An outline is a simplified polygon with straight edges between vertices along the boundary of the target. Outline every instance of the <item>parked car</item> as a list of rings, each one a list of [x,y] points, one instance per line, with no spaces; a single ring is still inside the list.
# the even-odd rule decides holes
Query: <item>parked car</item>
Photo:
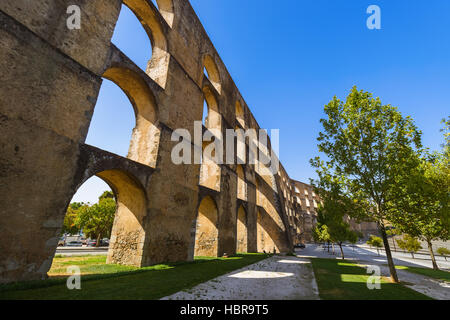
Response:
[[[103,247],[108,247],[109,245],[109,239],[105,238],[101,240],[100,241],[100,245],[98,246]]]
[[[305,244],[301,243],[300,243],[298,244],[297,244],[293,247],[298,248],[304,249],[306,247]]]
[[[66,246],[73,247],[82,247],[82,242],[80,241],[71,241],[67,243]]]
[[[65,244],[65,239],[66,238],[62,237],[58,240],[58,246],[65,246],[66,242]]]
[[[103,239],[101,239],[98,246],[101,247],[108,247],[109,245],[109,239],[105,238]],[[87,242],[87,246],[92,247],[96,247],[97,245],[97,240],[88,240]]]

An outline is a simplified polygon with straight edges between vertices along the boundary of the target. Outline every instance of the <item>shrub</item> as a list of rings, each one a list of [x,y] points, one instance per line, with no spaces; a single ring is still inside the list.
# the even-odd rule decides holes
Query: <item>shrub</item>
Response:
[[[416,237],[411,236],[407,234],[405,234],[402,239],[397,239],[397,242],[400,248],[411,253],[413,260],[414,258],[414,253],[415,253],[421,249],[422,247],[420,243]]]
[[[372,235],[370,235],[369,239],[366,243],[370,246],[376,247],[378,255],[379,255],[379,248],[383,247],[383,240],[379,237]]]
[[[450,250],[446,248],[442,247],[440,247],[437,249],[437,253],[440,255],[444,256],[444,257],[447,262],[447,256],[449,256],[450,254]]]

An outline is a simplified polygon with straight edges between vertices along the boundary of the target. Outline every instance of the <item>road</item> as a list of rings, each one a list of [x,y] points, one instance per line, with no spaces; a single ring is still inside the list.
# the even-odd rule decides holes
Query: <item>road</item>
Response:
[[[359,261],[368,261],[379,264],[387,264],[387,262],[384,250],[380,250],[379,256],[376,249],[372,249],[365,245],[357,245],[356,247],[348,246],[343,246],[345,259],[355,259]],[[396,265],[408,266],[425,267],[432,268],[432,262],[429,254],[415,254],[414,260],[410,253],[398,252],[391,252]],[[310,254],[317,255],[320,257],[329,258],[334,256],[327,251],[316,245],[308,244],[306,250],[298,250],[297,253],[302,254]],[[439,268],[446,270],[450,270],[450,260],[446,261],[444,257],[438,256],[436,258]],[[339,247],[335,245],[334,249],[336,258],[341,256]]]
[[[67,256],[72,256],[93,255],[107,255],[108,251],[108,247],[98,247],[100,248],[92,247],[58,247],[56,251],[56,255]]]

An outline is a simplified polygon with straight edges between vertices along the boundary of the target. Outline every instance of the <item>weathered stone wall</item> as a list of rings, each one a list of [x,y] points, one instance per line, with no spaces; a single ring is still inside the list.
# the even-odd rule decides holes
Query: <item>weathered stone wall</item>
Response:
[[[285,208],[287,214],[289,228],[294,244],[314,242],[313,235],[313,231],[317,222],[317,210],[321,200],[319,196],[314,191],[313,186],[296,180],[290,179],[283,167],[281,165],[280,174],[281,184],[280,198]],[[376,222],[357,222],[345,216],[346,221],[350,223],[351,229],[360,232],[364,238],[368,238],[372,234],[379,234]]]
[[[0,214],[0,282],[45,278],[53,259],[67,206],[78,187],[94,174],[105,180],[116,194],[118,205],[107,262],[144,266],[165,261],[183,261],[192,259],[195,247],[196,224],[205,224],[198,218],[200,203],[209,195],[217,207],[217,219],[212,222],[217,227],[217,250],[208,254],[236,253],[238,208],[242,205],[246,213],[247,249],[250,253],[259,250],[257,241],[275,245],[278,251],[290,251],[293,245],[287,226],[287,216],[279,198],[280,176],[266,178],[256,171],[254,165],[243,165],[246,199],[238,199],[238,177],[235,165],[221,165],[218,191],[199,185],[201,164],[175,165],[171,158],[172,149],[178,142],[171,140],[173,129],[186,128],[194,137],[194,121],[202,121],[203,100],[207,97],[211,115],[209,125],[219,128],[225,134],[226,129],[259,127],[188,1],[184,0],[158,0],[159,9],[149,0],[123,0],[136,15],[152,38],[153,55],[146,70],[142,70],[110,42],[122,4],[122,0],[81,0],[76,2],[81,9],[81,30],[69,30],[66,26],[67,8],[74,1],[64,0],[1,0],[0,5]],[[129,96],[137,119],[127,159],[84,144],[103,77],[112,80]],[[262,221],[274,227],[265,229],[264,239],[258,238],[258,211],[266,216]],[[257,204],[257,189],[264,196]],[[191,140],[192,145],[201,150],[202,146]],[[204,76],[204,66],[208,71],[209,78]]]

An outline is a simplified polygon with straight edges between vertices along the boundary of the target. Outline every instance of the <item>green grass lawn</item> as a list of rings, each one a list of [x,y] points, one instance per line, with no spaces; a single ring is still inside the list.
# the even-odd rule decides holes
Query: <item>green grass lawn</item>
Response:
[[[313,258],[311,260],[319,291],[320,298],[326,300],[410,300],[414,299],[427,300],[431,298],[402,285],[390,282],[388,278],[381,277],[381,289],[376,289],[370,290],[367,286],[367,280],[370,274],[367,274],[366,269],[348,261],[335,259],[327,259]]]
[[[105,265],[106,256],[70,257],[66,258],[56,257],[49,272],[49,280],[9,284],[0,286],[0,299],[37,299],[41,300],[58,299],[158,299],[182,290],[189,289],[201,283],[232,271],[260,261],[269,256],[264,254],[240,254],[234,257],[220,258],[196,257],[194,262],[162,264],[143,268],[115,265]],[[65,275],[66,268],[71,265],[79,266],[82,274],[81,281],[81,290],[69,290],[66,286],[67,275]]]
[[[436,279],[450,282],[450,272],[445,271],[441,270],[436,270],[428,268],[415,267],[397,266],[395,267],[400,270],[404,270],[418,274],[430,277]]]

